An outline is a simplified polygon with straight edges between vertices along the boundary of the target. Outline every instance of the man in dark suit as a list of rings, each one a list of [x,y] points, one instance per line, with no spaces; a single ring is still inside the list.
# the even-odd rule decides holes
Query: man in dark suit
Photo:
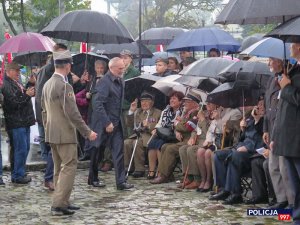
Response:
[[[271,140],[270,146],[274,153],[285,157],[287,163],[290,185],[295,193],[293,212],[293,216],[294,224],[300,225],[300,153],[299,149],[300,143],[300,116],[299,112],[300,108],[300,68],[299,64],[300,60],[300,41],[298,38],[297,43],[292,43],[290,48],[291,52],[291,57],[295,58],[297,62],[288,73],[288,77],[285,73],[279,83],[281,88],[280,101],[274,127],[274,131]]]
[[[109,61],[109,70],[101,81],[96,84],[94,97],[92,100],[92,107],[93,109],[91,121],[91,126],[98,134],[97,139],[90,144],[94,147],[91,153],[91,161],[89,175],[89,180],[92,182],[99,182],[98,176],[97,156],[98,158],[100,153],[97,149],[101,146],[105,146],[107,142],[112,152],[113,163],[115,168],[117,190],[121,190],[133,188],[132,184],[127,183],[125,176],[123,144],[122,122],[121,123],[122,106],[124,94],[124,82],[122,78],[125,68],[124,62],[121,58],[115,57]]]

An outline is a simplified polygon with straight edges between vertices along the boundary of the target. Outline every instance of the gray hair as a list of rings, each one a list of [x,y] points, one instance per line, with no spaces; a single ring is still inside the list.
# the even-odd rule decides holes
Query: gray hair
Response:
[[[96,60],[94,64],[95,66],[98,65],[102,65],[105,69],[107,67],[107,63],[105,61],[101,60]]]
[[[113,67],[120,61],[124,61],[122,59],[118,57],[116,57],[112,58],[109,62],[109,68]]]

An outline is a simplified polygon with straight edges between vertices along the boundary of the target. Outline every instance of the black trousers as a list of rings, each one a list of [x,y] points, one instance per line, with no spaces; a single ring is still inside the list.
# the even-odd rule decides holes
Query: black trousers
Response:
[[[262,156],[260,156],[251,159],[252,177],[252,197],[255,198],[271,198],[275,199],[276,198],[273,187],[270,175],[268,168],[268,159],[266,159]]]
[[[104,155],[105,146],[101,145],[103,146],[97,147],[92,147],[90,151],[90,165],[89,170],[88,183],[91,184],[92,182],[96,182],[99,181],[98,174],[98,167],[101,160],[103,159]]]

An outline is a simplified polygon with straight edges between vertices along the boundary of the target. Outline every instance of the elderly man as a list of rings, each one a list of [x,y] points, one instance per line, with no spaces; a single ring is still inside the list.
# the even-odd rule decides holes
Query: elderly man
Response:
[[[167,59],[160,58],[156,60],[156,73],[152,74],[155,76],[158,76],[163,77],[168,76],[172,74],[176,74],[177,73],[168,69],[168,63],[169,63],[168,59]]]
[[[125,49],[120,52],[120,57],[123,61],[125,65],[125,72],[123,76],[124,80],[126,80],[140,75],[140,74],[139,70],[134,67],[133,62],[133,55],[131,51]]]
[[[176,136],[178,143],[173,144],[169,143],[163,145],[161,151],[161,158],[160,162],[158,166],[158,170],[160,175],[149,183],[155,184],[166,183],[172,181],[173,177],[173,171],[176,165],[176,159],[179,158],[179,148],[190,143],[195,143],[194,136],[192,136],[192,132],[196,129],[197,120],[197,115],[199,108],[199,104],[201,101],[201,96],[191,90],[183,99],[184,101],[184,112],[181,117],[177,117],[174,123],[174,127]]]
[[[281,90],[280,97],[280,101],[274,127],[274,131],[271,140],[270,148],[273,149],[274,153],[280,156],[284,156],[287,162],[286,164],[288,168],[289,179],[289,183],[295,194],[293,212],[293,216],[294,224],[299,225],[300,223],[300,153],[299,149],[300,143],[300,136],[299,132],[300,128],[300,116],[299,112],[300,108],[300,69],[299,65],[300,61],[300,40],[296,38],[295,43],[292,43],[290,48],[291,52],[291,57],[295,58],[297,62],[287,74],[283,74],[282,78],[279,82]]]
[[[161,113],[161,111],[153,107],[154,101],[154,96],[149,93],[143,92],[140,98],[141,104],[141,108],[137,108],[137,100],[131,103],[131,104],[127,118],[127,126],[132,128],[137,133],[132,135],[124,141],[125,167],[130,171],[134,169],[128,168],[134,148],[136,140],[137,142],[136,148],[134,156],[134,166],[135,170],[132,175],[136,178],[143,177],[145,174],[145,167],[144,169],[145,161],[145,149],[151,136],[152,131],[159,120]]]
[[[52,215],[57,215],[57,216],[74,214],[74,210],[78,210],[80,207],[70,205],[69,199],[73,188],[77,164],[77,140],[76,129],[86,138],[93,140],[97,137],[97,134],[90,130],[83,120],[78,110],[75,99],[73,88],[66,80],[71,68],[72,58],[69,50],[53,52],[53,56],[55,71],[51,78],[45,83],[42,93],[41,101],[42,105],[42,112],[43,124],[45,128],[45,141],[50,143],[54,165],[54,186],[55,190],[52,199],[52,205],[51,209]]]
[[[35,93],[34,87],[27,88],[26,90],[20,82],[20,69],[19,65],[14,62],[6,65],[6,72],[7,76],[4,77],[4,81],[2,91],[4,98],[3,108],[5,120],[6,128],[7,132],[9,136],[11,148],[11,160],[12,174],[11,179],[13,183],[25,184],[30,182],[31,178],[26,176],[25,170],[26,162],[27,157],[30,149],[30,126],[34,125],[35,121],[31,97],[33,97]]]
[[[122,109],[122,103],[124,95],[124,81],[122,78],[125,68],[124,62],[121,58],[115,57],[109,61],[109,70],[101,81],[96,84],[95,90],[96,92],[92,100],[92,106],[93,110],[92,114],[91,123],[92,128],[99,134],[98,138],[90,144],[94,147],[91,154],[99,154],[98,147],[104,146],[108,143],[112,153],[113,162],[115,170],[116,180],[116,185],[118,190],[130,189],[134,186],[126,182],[125,175],[124,160],[123,145],[123,137],[121,117]],[[99,182],[98,175],[98,166],[95,162],[90,164],[89,180],[92,182]]]

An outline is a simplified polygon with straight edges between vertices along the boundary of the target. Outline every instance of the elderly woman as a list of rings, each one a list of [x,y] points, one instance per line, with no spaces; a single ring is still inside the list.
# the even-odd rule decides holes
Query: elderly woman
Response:
[[[156,125],[155,128],[164,127],[167,128],[171,128],[175,119],[178,115],[181,115],[183,109],[182,106],[182,100],[184,96],[184,94],[180,92],[176,91],[175,91],[170,94],[170,102],[168,106],[164,109],[162,113],[159,121]],[[150,179],[154,179],[155,175],[155,170],[157,159],[159,162],[160,158],[160,150],[162,145],[167,142],[167,141],[160,138],[156,135],[157,130],[155,129],[152,132],[153,137],[151,141],[149,142],[148,147],[149,172],[147,178]]]

